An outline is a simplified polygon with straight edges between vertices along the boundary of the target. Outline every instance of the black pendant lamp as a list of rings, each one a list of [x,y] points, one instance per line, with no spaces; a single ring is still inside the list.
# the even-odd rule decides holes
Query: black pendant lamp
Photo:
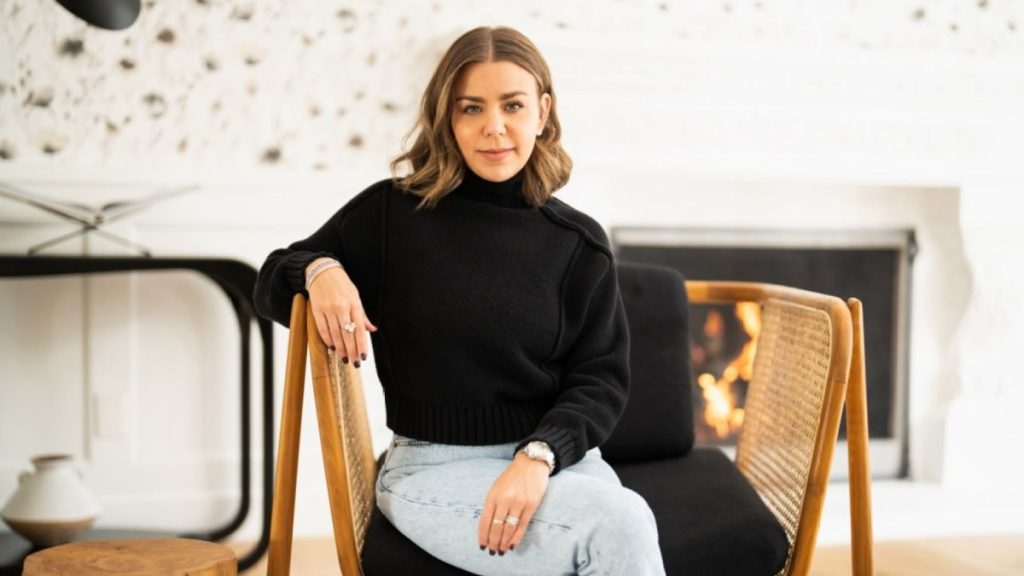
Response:
[[[121,30],[129,27],[134,23],[140,12],[140,0],[57,0],[63,7],[79,18],[94,26],[110,30]]]

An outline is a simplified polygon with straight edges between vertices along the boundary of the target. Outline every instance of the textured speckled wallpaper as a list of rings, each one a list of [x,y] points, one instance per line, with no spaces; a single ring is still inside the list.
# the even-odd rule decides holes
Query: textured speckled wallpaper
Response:
[[[127,31],[113,32],[87,27],[51,0],[0,0],[0,164],[24,162],[108,166],[136,165],[140,162],[230,168],[274,165],[294,170],[334,170],[364,153],[383,158],[396,151],[411,122],[423,84],[440,53],[458,33],[475,25],[505,23],[542,36],[580,32],[605,36],[611,41],[643,42],[644,38],[668,37],[694,41],[761,40],[848,47],[868,51],[950,51],[962,54],[1024,53],[1024,2],[968,1],[914,2],[686,1],[599,0],[492,2],[479,1],[145,0],[139,20]]]

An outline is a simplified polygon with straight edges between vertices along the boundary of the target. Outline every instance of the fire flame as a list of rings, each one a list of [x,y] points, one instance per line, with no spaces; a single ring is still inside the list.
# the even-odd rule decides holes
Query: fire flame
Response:
[[[736,407],[736,396],[732,391],[733,384],[738,379],[751,380],[758,336],[762,326],[760,305],[752,302],[741,302],[736,305],[735,314],[750,339],[744,345],[739,355],[732,359],[724,370],[720,378],[715,378],[711,373],[702,373],[698,378],[698,383],[702,390],[705,403],[704,418],[706,423],[713,428],[719,438],[726,438],[742,426],[744,415],[744,409]],[[716,310],[711,310],[705,322],[704,331],[710,337],[719,336],[724,328],[724,322]]]

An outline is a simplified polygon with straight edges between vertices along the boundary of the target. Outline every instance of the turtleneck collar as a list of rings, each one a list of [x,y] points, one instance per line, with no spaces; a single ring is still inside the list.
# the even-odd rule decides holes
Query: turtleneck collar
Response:
[[[455,195],[474,200],[512,208],[526,208],[531,207],[524,198],[522,191],[525,168],[507,180],[500,182],[491,182],[479,176],[468,167],[464,167],[464,175],[462,183],[450,193]]]

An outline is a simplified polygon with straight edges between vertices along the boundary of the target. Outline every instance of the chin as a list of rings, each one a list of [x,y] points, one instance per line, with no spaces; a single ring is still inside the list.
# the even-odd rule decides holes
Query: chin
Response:
[[[513,166],[471,166],[468,167],[474,171],[477,175],[486,180],[494,182],[501,182],[511,178],[520,170]]]

